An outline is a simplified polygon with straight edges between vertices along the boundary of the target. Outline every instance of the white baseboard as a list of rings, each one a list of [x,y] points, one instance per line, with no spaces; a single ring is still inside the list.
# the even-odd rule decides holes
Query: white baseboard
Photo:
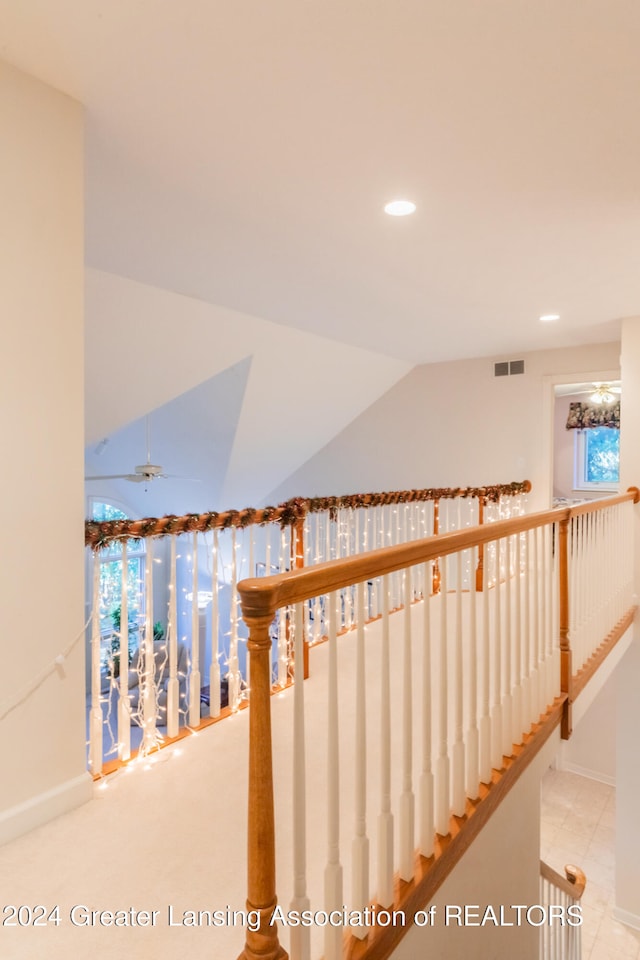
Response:
[[[613,907],[613,918],[636,930],[640,930],[640,916],[618,907]]]
[[[89,773],[83,773],[82,775],[0,813],[0,846],[61,815],[90,800],[93,795],[93,780]]]
[[[616,783],[615,777],[597,771],[565,760],[561,755],[556,758],[557,762],[556,768],[568,772],[574,773],[583,777],[597,781],[615,787]]]

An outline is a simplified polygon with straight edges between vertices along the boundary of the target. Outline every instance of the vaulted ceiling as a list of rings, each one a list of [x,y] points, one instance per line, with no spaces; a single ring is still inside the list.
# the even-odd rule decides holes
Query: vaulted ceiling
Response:
[[[288,404],[303,405],[315,393],[306,421],[321,419],[322,377],[334,359],[373,364],[380,394],[416,363],[616,339],[619,317],[640,313],[640,272],[637,267],[640,232],[640,5],[634,0],[281,0],[183,0],[55,0],[0,0],[0,57],[80,100],[86,107],[86,236],[88,341],[100,342],[105,316],[91,290],[102,283],[121,296],[108,302],[131,334],[120,346],[120,364],[105,371],[114,351],[105,351],[102,370],[114,394],[101,408],[88,398],[88,441],[93,442],[249,357],[249,371],[236,430],[218,487],[227,497],[250,460],[246,438],[257,431],[255,396],[269,397],[262,415],[286,423]],[[181,348],[183,315],[211,325],[218,352],[196,355]],[[296,426],[280,432],[276,450],[282,468],[311,455]],[[341,415],[328,414],[331,429],[339,429],[373,399],[370,391],[347,390]],[[131,341],[141,348],[134,327],[150,337],[144,359],[155,370],[156,389],[126,354]],[[418,204],[412,217],[394,219],[383,214],[383,204],[400,195]],[[242,490],[256,500],[279,470],[268,463],[264,483]],[[170,316],[175,348],[167,357],[163,318]],[[164,347],[160,354],[152,334],[157,311]],[[304,370],[302,393],[287,377]],[[258,347],[245,339],[262,325]],[[539,316],[558,313],[556,323],[540,324]],[[267,393],[259,368],[271,369]],[[266,430],[263,456],[275,449]]]

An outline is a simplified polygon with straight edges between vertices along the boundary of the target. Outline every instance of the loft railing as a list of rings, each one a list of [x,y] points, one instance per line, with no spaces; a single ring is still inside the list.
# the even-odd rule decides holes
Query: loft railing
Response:
[[[473,488],[441,488],[291,500],[277,507],[136,520],[87,521],[85,542],[92,548],[91,697],[89,720],[89,766],[95,776],[130,758],[138,748],[145,754],[186,731],[219,719],[247,703],[250,688],[246,656],[246,630],[240,616],[237,583],[242,577],[272,574],[364,553],[373,548],[398,544],[523,513],[529,482]],[[272,646],[270,665],[272,681],[281,689],[290,683],[292,658],[291,610],[284,605],[269,628]],[[320,597],[303,607],[306,664],[309,646],[327,635],[324,601]],[[352,628],[354,621],[354,590],[348,587],[341,591],[338,631]],[[132,541],[145,540],[144,574],[137,579],[131,575]],[[372,583],[367,598],[369,618],[380,616],[379,583]],[[400,579],[392,579],[391,606],[401,606]],[[479,553],[475,575],[482,582],[482,557]],[[437,590],[439,572],[436,564],[432,577]]]
[[[543,861],[540,861],[540,904],[547,912],[547,922],[540,924],[540,960],[581,960],[581,932],[582,924],[581,899],[586,886],[586,877],[581,869],[572,865],[565,865],[565,877],[560,874]],[[538,918],[533,922],[540,922]]]
[[[634,487],[630,493],[574,508],[546,511],[383,549],[238,585],[251,660],[248,817],[248,907],[261,917],[259,930],[247,931],[243,957],[265,960],[287,956],[279,938],[286,933],[281,919],[311,911],[312,923],[290,926],[289,951],[294,960],[322,954],[329,960],[340,957],[387,957],[407,928],[394,917],[410,917],[424,906],[524,768],[562,719],[562,734],[569,737],[571,703],[597,665],[633,620],[632,583],[633,571],[632,510],[640,495]],[[302,670],[296,669],[291,740],[276,742],[278,756],[293,755],[292,823],[286,823],[285,836],[293,835],[291,854],[275,833],[271,724],[270,624],[283,607],[293,607],[294,664],[301,664],[305,630],[305,606],[321,598],[329,635],[324,694],[327,722],[323,735],[314,719],[312,752],[305,736],[305,687]],[[345,589],[354,591],[354,629],[337,640]],[[318,783],[326,783],[325,826],[314,812],[312,834],[306,831],[308,805],[317,797]],[[377,587],[381,618],[368,623],[371,584]],[[482,549],[482,591],[469,589]],[[323,875],[318,873],[318,836],[326,835]],[[353,824],[350,843],[340,842],[346,822]],[[390,617],[398,590],[402,598],[402,610]],[[439,592],[433,593],[435,567],[439,569]],[[368,808],[377,796],[375,826]],[[276,896],[276,849],[281,897]]]

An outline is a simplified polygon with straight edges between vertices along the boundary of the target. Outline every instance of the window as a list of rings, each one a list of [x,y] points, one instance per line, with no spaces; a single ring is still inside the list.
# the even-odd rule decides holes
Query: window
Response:
[[[113,544],[99,551],[97,558],[100,564],[100,588],[101,604],[100,611],[101,633],[105,638],[120,630],[120,611],[122,599],[122,548],[120,544]],[[129,629],[132,641],[144,614],[145,541],[129,541],[127,552],[127,593]],[[97,521],[107,521],[127,518],[126,514],[112,504],[100,501],[93,501],[91,510],[92,518]]]
[[[612,427],[597,427],[588,429],[576,430],[574,436],[575,471],[574,482],[575,490],[616,490],[619,482],[619,452],[620,430]]]

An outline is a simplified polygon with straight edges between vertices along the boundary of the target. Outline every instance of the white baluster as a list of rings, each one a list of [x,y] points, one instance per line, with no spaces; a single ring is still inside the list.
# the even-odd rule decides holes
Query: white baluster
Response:
[[[141,751],[144,756],[157,746],[157,733],[156,722],[157,704],[155,680],[155,662],[153,636],[153,541],[149,537],[146,544],[145,589],[145,617],[144,640],[143,675],[141,679],[143,737]]]
[[[294,634],[294,710],[293,733],[293,856],[294,870],[293,897],[290,910],[300,912],[311,908],[307,892],[306,863],[306,788],[304,692],[303,605],[299,602],[295,607]],[[292,926],[290,937],[291,960],[310,960],[310,927]]]
[[[177,736],[179,731],[180,687],[177,670],[178,652],[177,605],[177,573],[176,536],[171,536],[169,599],[167,634],[169,669],[169,678],[167,686],[167,734],[170,739]]]
[[[121,574],[120,644],[119,665],[118,733],[118,755],[120,760],[125,761],[130,758],[131,746],[131,705],[129,697],[129,647],[128,624],[128,570],[127,541],[125,538],[122,543]]]
[[[313,642],[319,642],[322,637],[321,623],[322,617],[322,612],[321,599],[318,595],[313,602]],[[313,564],[319,563],[320,547],[320,519],[318,513],[314,517],[314,557]],[[310,532],[307,532],[307,543],[310,544],[311,540]],[[307,514],[308,521],[311,515]]]
[[[94,551],[93,558],[92,622],[91,643],[91,708],[90,731],[90,752],[89,763],[92,774],[96,776],[101,772],[103,760],[103,716],[101,702],[101,642],[100,619],[100,561],[98,553]]]
[[[434,816],[434,779],[432,771],[432,708],[433,710],[431,651],[431,629],[430,616],[432,603],[428,586],[432,581],[432,569],[433,565],[431,561],[424,564],[424,573],[425,595],[423,601],[422,685],[422,766],[420,782],[420,810],[419,823],[420,853],[425,857],[433,856],[435,827]]]
[[[479,642],[477,626],[477,611],[478,597],[475,584],[475,572],[477,561],[477,553],[475,548],[468,551],[470,576],[469,583],[469,646],[468,669],[469,673],[468,694],[468,726],[465,755],[466,762],[465,789],[466,796],[473,800],[479,798],[479,786],[480,782],[479,763],[478,695],[478,676]]]
[[[337,629],[339,614],[339,594],[335,592],[327,596],[327,609],[329,648],[329,674],[327,740],[327,826],[328,856],[324,879],[325,909],[330,912],[336,910],[341,911],[343,904],[343,871],[340,859],[339,762],[340,730],[339,719]],[[324,952],[325,960],[342,960],[342,926],[329,924],[325,927],[324,940]]]
[[[413,708],[412,685],[412,649],[411,608],[412,596],[411,567],[404,570],[404,602],[403,621],[404,625],[403,662],[402,731],[402,789],[399,812],[400,844],[399,855],[400,859],[399,870],[401,879],[407,881],[413,880],[414,870],[415,838],[415,802],[414,798],[412,760],[413,754],[412,717]]]
[[[360,582],[357,586],[357,654],[355,704],[356,715],[355,726],[355,811],[354,837],[352,847],[352,909],[363,910],[369,901],[369,842],[366,830],[366,686],[365,666],[364,609],[364,584]],[[354,927],[352,933],[359,939],[364,939],[368,933],[366,927]]]
[[[513,593],[514,609],[513,640],[512,644],[513,652],[513,669],[514,681],[512,711],[512,739],[514,744],[521,744],[523,740],[524,725],[523,720],[523,707],[522,686],[523,678],[522,655],[522,615],[521,592],[522,569],[521,558],[522,542],[520,534],[514,537],[513,548],[514,561],[513,566],[513,579],[514,589]]]
[[[531,632],[531,546],[533,531],[529,530],[524,533],[524,545],[525,551],[523,571],[524,611],[523,656],[523,672],[524,676],[522,697],[523,703],[523,716],[524,724],[523,733],[528,734],[533,721],[538,719],[535,715],[535,704],[532,687],[532,655]]]
[[[210,717],[219,717],[221,710],[221,679],[219,633],[219,585],[218,581],[219,553],[219,541],[218,530],[214,528],[212,542],[212,596],[211,619],[211,651],[210,674]]]
[[[490,619],[490,595],[489,586],[490,580],[489,545],[485,543],[483,570],[483,588],[481,598],[482,620],[482,675],[481,698],[481,711],[479,727],[479,769],[481,782],[487,784],[491,783],[492,775],[491,750],[491,712],[490,689],[491,666]]]
[[[378,820],[378,872],[377,899],[381,906],[390,907],[393,902],[393,877],[394,873],[393,850],[393,835],[394,823],[391,808],[391,722],[390,677],[389,614],[389,577],[385,574],[382,578],[382,640],[380,673],[381,691],[380,730],[380,774],[381,808]]]
[[[466,804],[465,788],[465,757],[463,735],[463,671],[462,626],[462,554],[459,550],[455,556],[456,570],[455,613],[455,646],[453,680],[454,739],[452,748],[451,769],[452,774],[451,797],[452,812],[457,816],[464,816]]]
[[[494,625],[492,651],[492,671],[493,675],[491,724],[492,728],[492,764],[495,769],[501,769],[503,765],[503,738],[502,715],[502,650],[503,642],[501,584],[501,541],[496,541],[495,545],[496,557],[496,578],[494,590]]]
[[[511,571],[512,549],[512,537],[507,537],[504,542],[505,554],[505,584],[504,589],[505,611],[505,621],[503,635],[503,685],[504,691],[502,699],[502,732],[503,744],[502,751],[503,755],[508,757],[513,754],[513,745],[512,728],[513,724],[512,707],[512,660],[511,653],[513,641],[512,622],[512,576]]]
[[[191,669],[189,681],[189,725],[196,728],[200,722],[200,698],[201,684],[200,661],[199,617],[198,602],[198,545],[197,532],[194,530],[192,549],[192,576],[191,639]]]
[[[438,754],[435,767],[435,821],[437,833],[444,836],[449,833],[450,808],[449,789],[450,769],[448,747],[448,660],[447,655],[448,633],[447,598],[447,577],[448,558],[443,556],[440,560],[441,573],[440,592],[438,599],[440,614],[439,674],[438,705]]]
[[[231,528],[231,552],[232,556],[230,589],[231,593],[230,630],[228,685],[228,701],[231,709],[234,713],[239,707],[241,692],[241,678],[239,669],[238,648],[238,605],[237,582],[237,538],[236,527]]]

